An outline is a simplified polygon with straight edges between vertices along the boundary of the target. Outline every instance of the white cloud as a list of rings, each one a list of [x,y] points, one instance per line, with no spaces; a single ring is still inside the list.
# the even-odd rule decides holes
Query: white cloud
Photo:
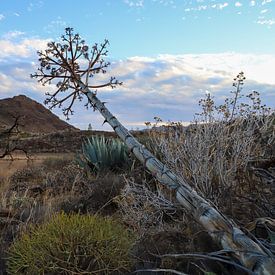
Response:
[[[36,68],[35,62],[37,58],[36,51],[45,48],[46,44],[49,41],[35,38],[27,38],[21,37],[25,34],[20,31],[13,31],[5,34],[0,41],[0,49],[1,47],[0,56],[0,95],[1,97],[13,95],[20,93],[25,93],[25,92],[41,94],[45,91],[45,87],[42,87],[37,83],[30,79],[30,74],[34,72]],[[21,38],[19,41],[15,38]]]
[[[29,4],[27,8],[28,11],[31,12],[36,9],[42,8],[44,4],[44,2],[40,0],[39,1],[31,2]]]
[[[105,101],[107,101],[116,114],[121,118],[127,118],[128,124],[134,124],[137,122],[151,120],[155,116],[159,116],[165,119],[186,121],[191,120],[197,109],[198,100],[204,95],[205,91],[210,91],[218,100],[230,95],[230,91],[232,86],[232,80],[240,71],[244,71],[247,78],[245,89],[252,90],[258,90],[263,93],[264,100],[271,99],[275,91],[275,81],[272,73],[275,68],[275,55],[262,55],[227,53],[221,54],[177,55],[160,55],[156,58],[140,57],[134,57],[112,63],[111,75],[114,75],[124,82],[124,86],[115,91],[110,92],[106,91],[99,92],[99,96]]]
[[[1,48],[0,55],[0,59],[8,58],[13,57],[18,57],[25,58],[29,57],[38,50],[41,49],[45,48],[46,44],[49,40],[45,40],[33,38],[33,39],[26,38],[19,42],[12,42],[14,41],[8,39],[4,39],[0,40],[0,50]]]
[[[242,5],[242,3],[240,2],[235,2],[235,6],[237,7],[241,7]]]
[[[228,7],[229,4],[227,2],[223,3],[217,4],[218,9],[222,10],[223,9],[227,7]]]
[[[2,14],[0,14],[0,21],[5,19],[5,16]]]
[[[124,3],[130,7],[143,7],[144,3],[143,2],[145,1],[141,0],[134,0],[136,1],[132,0],[133,1],[129,0],[124,0]]]
[[[232,87],[232,80],[240,71],[244,71],[247,78],[244,89],[253,90],[259,90],[263,95],[265,100],[272,103],[275,89],[275,79],[273,73],[275,69],[275,55],[262,55],[227,53],[211,54],[160,55],[156,57],[147,57],[137,56],[122,60],[114,60],[106,75],[99,75],[93,80],[101,82],[107,79],[112,75],[124,82],[123,86],[111,91],[107,89],[98,91],[98,97],[102,100],[108,102],[107,106],[129,129],[142,126],[142,122],[152,121],[154,116],[158,116],[166,120],[175,120],[188,121],[192,120],[194,113],[198,111],[198,99],[203,97],[206,91],[210,91],[219,100],[229,94]],[[47,41],[34,39],[23,39],[19,42],[7,41],[0,40],[1,45],[5,50],[0,62],[0,97],[12,96],[16,94],[23,93],[41,102],[43,101],[45,91],[54,91],[54,87],[40,85],[34,80],[29,78],[29,74],[37,69],[35,49]],[[85,130],[90,121],[94,129],[100,129],[103,120],[98,113],[93,113],[91,109],[87,112],[80,102],[76,107],[76,113],[69,122]],[[61,110],[53,110],[56,114],[61,115]],[[103,129],[111,130],[106,125]]]
[[[0,97],[5,97],[18,94],[21,93],[29,93],[34,94],[32,93],[37,93],[38,96],[41,95],[46,92],[49,88],[42,87],[37,83],[30,78],[30,73],[34,72],[34,68],[28,64],[26,64],[21,68],[15,68],[9,72],[5,74],[5,73],[0,71]],[[52,90],[52,88],[49,89]]]
[[[198,6],[197,10],[199,11],[204,10],[205,10],[207,9],[207,5],[202,5]]]
[[[111,63],[110,74],[116,76],[125,83],[116,90],[110,91],[98,91],[99,97],[105,101],[109,102],[109,106],[116,116],[125,121],[127,125],[134,125],[139,126],[141,121],[146,121],[151,120],[155,116],[159,116],[167,120],[180,120],[185,121],[192,120],[194,113],[198,111],[197,106],[199,98],[203,97],[206,91],[210,91],[220,102],[225,96],[230,96],[230,92],[232,88],[232,80],[240,71],[244,71],[247,78],[244,89],[250,90],[259,90],[263,95],[265,102],[273,102],[269,100],[274,96],[275,88],[275,81],[273,77],[273,72],[275,68],[275,55],[262,55],[227,53],[221,54],[177,55],[160,55],[155,58],[137,56]]]
[[[170,6],[175,7],[175,1],[173,0],[152,0],[152,1],[165,6],[172,5]],[[203,1],[196,1],[199,2],[205,2]]]
[[[274,0],[264,0],[263,2],[262,0],[262,5],[264,5],[272,2]]]
[[[253,1],[250,1],[249,5],[253,7],[254,6],[256,5],[256,1],[252,0]]]
[[[223,2],[225,3],[220,3],[208,5],[204,4],[205,5],[200,5],[196,7],[188,7],[184,9],[185,12],[196,11],[204,11],[212,8],[213,9],[223,10],[225,8],[229,6],[229,3],[227,2]],[[205,3],[203,2],[205,1],[201,2],[201,3]]]
[[[47,33],[52,35],[53,34],[61,33],[61,32],[65,30],[63,29],[69,25],[65,20],[63,20],[61,16],[58,16],[55,20],[51,20],[44,28],[44,29]]]
[[[261,25],[264,25],[271,26],[275,24],[275,19],[263,19],[261,18],[257,20],[257,23]]]
[[[263,14],[268,12],[268,9],[263,9],[265,10],[261,10],[260,13]]]
[[[10,40],[16,38],[17,38],[25,34],[25,33],[21,31],[16,30],[14,31],[10,31],[4,34],[3,37],[5,40]]]

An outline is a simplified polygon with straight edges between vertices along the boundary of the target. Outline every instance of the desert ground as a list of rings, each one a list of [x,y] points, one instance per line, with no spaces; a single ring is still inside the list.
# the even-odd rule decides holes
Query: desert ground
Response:
[[[24,154],[17,154],[13,156],[13,161],[9,158],[0,159],[0,177],[8,177],[10,176],[17,171],[25,168],[38,166],[38,165],[42,164],[44,160],[51,159],[55,160],[62,159],[72,159],[74,155],[73,153],[34,153],[27,158]]]

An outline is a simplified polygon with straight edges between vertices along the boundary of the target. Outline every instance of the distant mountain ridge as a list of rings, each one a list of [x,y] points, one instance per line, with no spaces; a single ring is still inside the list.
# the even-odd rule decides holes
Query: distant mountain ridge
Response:
[[[66,122],[62,120],[41,104],[30,98],[24,95],[20,95],[10,98],[0,99],[0,129],[6,128],[12,125],[14,121],[14,117],[20,116],[20,130],[24,132],[33,133],[50,133],[62,131],[78,131],[78,129]]]

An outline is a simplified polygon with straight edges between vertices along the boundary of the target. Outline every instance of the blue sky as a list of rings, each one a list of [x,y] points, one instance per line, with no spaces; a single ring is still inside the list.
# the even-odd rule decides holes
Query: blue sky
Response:
[[[246,89],[258,89],[262,94],[265,101],[274,108],[275,79],[274,75],[275,67],[275,1],[269,0],[241,1],[197,0],[190,1],[176,0],[87,0],[83,1],[61,0],[42,0],[38,1],[20,0],[0,0],[0,98],[9,97],[19,94],[25,94],[40,102],[44,100],[45,87],[41,87],[28,77],[36,67],[36,49],[44,49],[46,41],[55,39],[61,35],[65,27],[72,26],[90,43],[101,42],[106,37],[110,42],[109,51],[112,64],[109,72],[124,81],[124,86],[114,91],[102,91],[99,97],[108,102],[111,110],[130,128],[141,127],[145,121],[152,120],[154,116],[159,116],[166,120],[175,120],[190,121],[197,109],[197,101],[208,90],[219,100],[230,92],[232,80],[242,69],[247,76]],[[87,111],[78,105],[76,115],[71,119],[71,123],[84,130],[90,121],[95,128],[101,128],[102,120],[98,114]],[[64,119],[59,110],[53,111]],[[104,130],[110,129],[105,125]]]

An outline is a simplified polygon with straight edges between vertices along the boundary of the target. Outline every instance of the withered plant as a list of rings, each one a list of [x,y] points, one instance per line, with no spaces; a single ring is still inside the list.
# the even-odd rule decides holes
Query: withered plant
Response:
[[[191,185],[196,191],[235,218],[240,219],[243,223],[259,217],[275,215],[272,199],[272,184],[275,180],[269,169],[274,161],[275,130],[274,126],[275,120],[274,111],[262,103],[259,92],[255,91],[248,93],[241,92],[245,78],[242,72],[234,79],[233,85],[234,89],[222,105],[218,105],[209,93],[199,101],[202,111],[198,113],[195,120],[186,128],[181,123],[171,122],[162,134],[157,131],[151,131],[151,137],[163,156],[163,161],[174,171],[183,177],[189,179]],[[256,167],[269,161],[271,165],[260,168]],[[158,119],[155,124],[155,130],[160,123]],[[248,206],[250,210],[249,214],[244,211]]]
[[[109,87],[114,88],[119,85],[123,85],[115,77],[111,77],[108,81],[98,84],[90,84],[94,82],[97,74],[105,74],[111,62],[107,62],[103,59],[107,56],[107,45],[110,43],[106,40],[100,44],[95,44],[90,48],[81,37],[73,32],[73,28],[65,28],[65,35],[61,35],[61,42],[48,42],[46,51],[38,51],[40,66],[36,72],[30,76],[37,79],[43,85],[55,83],[57,90],[53,93],[46,93],[47,97],[45,101],[45,104],[50,106],[50,109],[63,106],[63,113],[67,119],[73,114],[72,106],[77,99],[81,101],[87,92],[82,89],[85,87],[93,90],[93,94],[96,94],[98,89]],[[92,102],[88,100],[86,107],[90,106],[95,107]],[[68,101],[69,103],[65,105]]]
[[[177,200],[186,211],[205,228],[212,238],[218,242],[225,250],[230,251],[230,255],[237,259],[246,267],[254,272],[258,273],[269,272],[270,275],[274,269],[274,259],[269,251],[253,240],[238,228],[236,224],[227,218],[194,190],[190,186],[186,180],[173,172],[168,167],[162,163],[140,143],[136,140],[133,136],[115,117],[96,96],[97,89],[105,88],[109,87],[113,88],[122,83],[112,77],[104,83],[94,84],[96,74],[104,74],[110,63],[103,61],[107,54],[106,46],[109,43],[106,41],[100,45],[96,44],[91,48],[82,40],[78,34],[74,34],[72,28],[67,28],[60,42],[50,42],[46,50],[38,52],[40,64],[38,72],[31,76],[37,78],[43,85],[54,83],[57,87],[56,92],[47,95],[46,103],[52,108],[56,106],[60,107],[63,106],[63,112],[66,117],[73,113],[72,108],[76,99],[82,100],[84,97],[88,99],[87,106],[91,106],[99,111],[117,134],[125,143],[129,149],[146,167],[156,178],[159,182],[169,188],[174,190]],[[70,103],[65,105],[66,100]]]
[[[23,152],[28,159],[29,156],[26,149],[18,145],[18,135],[20,132],[20,116],[13,116],[14,120],[12,125],[0,132],[0,140],[1,144],[0,153],[0,159],[3,158],[8,157],[12,160],[13,160],[13,156],[15,152]]]

